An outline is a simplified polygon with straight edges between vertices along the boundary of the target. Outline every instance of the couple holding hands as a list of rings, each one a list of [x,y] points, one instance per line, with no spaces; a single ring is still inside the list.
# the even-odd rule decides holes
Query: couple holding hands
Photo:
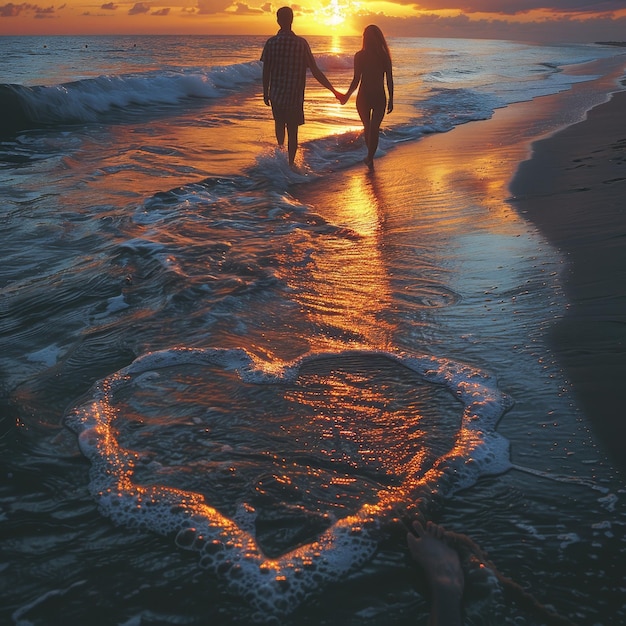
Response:
[[[280,27],[279,33],[266,41],[261,58],[263,65],[263,96],[265,104],[272,107],[277,142],[282,147],[287,132],[289,164],[294,165],[298,144],[298,127],[304,123],[304,95],[307,69],[311,70],[312,75],[325,87],[333,93],[343,106],[359,86],[356,102],[356,108],[363,124],[367,155],[363,162],[371,169],[378,145],[379,129],[385,114],[393,111],[393,82],[391,58],[388,46],[381,30],[375,25],[367,26],[364,31],[362,48],[354,55],[354,76],[346,93],[342,94],[334,89],[330,82],[317,66],[307,41],[292,31],[293,11],[288,6],[277,10],[277,21]],[[387,87],[388,99],[385,90],[385,82]]]

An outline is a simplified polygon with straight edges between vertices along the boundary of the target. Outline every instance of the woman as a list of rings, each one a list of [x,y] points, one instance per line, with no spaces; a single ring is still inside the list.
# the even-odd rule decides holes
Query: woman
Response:
[[[391,58],[389,49],[383,34],[379,27],[370,24],[364,29],[362,49],[357,52],[354,57],[354,76],[349,88],[345,95],[339,98],[342,105],[346,103],[356,88],[360,85],[356,101],[356,107],[364,127],[364,137],[368,152],[364,162],[369,168],[373,168],[373,159],[378,146],[380,126],[384,117],[386,108],[387,113],[391,113],[393,109],[393,82]],[[385,79],[389,96],[387,101],[384,85]]]

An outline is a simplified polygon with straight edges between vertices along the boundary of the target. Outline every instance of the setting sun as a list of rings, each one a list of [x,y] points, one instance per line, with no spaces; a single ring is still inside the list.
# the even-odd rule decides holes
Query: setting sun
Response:
[[[349,0],[332,0],[324,5],[316,14],[315,20],[325,29],[319,34],[348,35],[355,34],[356,31],[351,22],[351,17],[357,14],[360,8],[360,3]],[[329,27],[333,33],[328,33]]]
[[[339,0],[332,0],[324,9],[324,16],[323,21],[329,26],[337,26],[343,24],[346,20],[346,9],[345,5],[340,4]]]
[[[330,26],[337,26],[344,23],[346,17],[344,12],[337,1],[338,0],[333,0],[327,9],[328,16],[326,17],[325,22]]]

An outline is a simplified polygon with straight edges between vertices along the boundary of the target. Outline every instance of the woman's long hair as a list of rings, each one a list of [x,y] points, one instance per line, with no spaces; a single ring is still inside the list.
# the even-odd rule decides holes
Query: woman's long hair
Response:
[[[382,59],[387,60],[391,63],[391,56],[390,51],[384,36],[380,28],[375,25],[368,25],[363,32],[363,39],[362,50],[374,53]]]

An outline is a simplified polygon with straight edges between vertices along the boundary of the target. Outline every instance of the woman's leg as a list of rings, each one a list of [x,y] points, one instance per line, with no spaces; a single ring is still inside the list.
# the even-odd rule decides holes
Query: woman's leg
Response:
[[[367,159],[369,163],[373,163],[374,156],[378,147],[380,126],[384,117],[385,111],[385,107],[375,107],[371,112],[371,115],[369,127],[369,141],[367,142],[368,152]]]
[[[371,108],[368,102],[363,98],[357,98],[356,107],[358,113],[363,125],[364,131],[364,138],[366,146],[369,150],[370,133],[371,119]]]
[[[373,103],[359,92],[359,96],[356,103],[357,111],[363,124],[364,130],[364,138],[368,152],[365,162],[368,166],[372,167],[374,156],[378,146],[380,126],[384,117],[386,104],[386,98],[376,98],[376,102]]]

